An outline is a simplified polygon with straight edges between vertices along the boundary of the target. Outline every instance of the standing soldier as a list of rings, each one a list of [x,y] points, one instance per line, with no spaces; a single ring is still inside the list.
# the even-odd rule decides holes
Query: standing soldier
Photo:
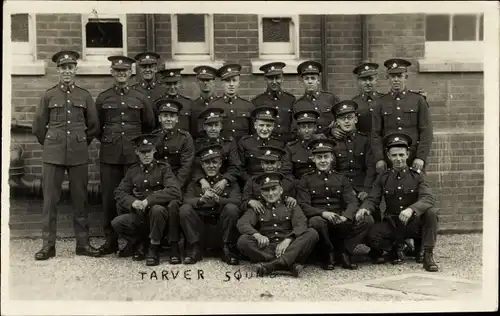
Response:
[[[149,133],[154,126],[154,113],[150,101],[141,93],[129,86],[129,80],[132,74],[132,65],[135,60],[125,56],[111,56],[107,58],[111,63],[111,74],[115,81],[114,86],[99,94],[96,100],[96,105],[99,116],[101,131],[99,136],[100,144],[100,167],[101,187],[104,218],[104,229],[106,241],[100,248],[101,253],[105,255],[118,252],[118,241],[117,236],[110,223],[117,214],[116,205],[114,198],[114,191],[124,176],[128,168],[137,162],[138,158],[134,150],[135,146],[131,139],[142,134]]]
[[[247,210],[237,223],[237,227],[242,236],[238,239],[238,249],[253,262],[257,262],[257,275],[266,275],[281,270],[290,270],[295,277],[299,276],[305,262],[318,240],[318,233],[307,225],[307,220],[299,206],[289,209],[285,205],[282,197],[283,191],[281,182],[283,175],[279,173],[264,173],[257,180],[260,185],[260,190],[264,203],[264,214],[258,214],[253,210]]]
[[[315,165],[310,156],[310,149],[307,144],[312,140],[317,139],[323,139],[327,137],[323,134],[317,134],[317,121],[320,115],[319,111],[313,110],[300,110],[294,114],[294,119],[297,125],[297,139],[286,144],[285,149],[287,153],[286,157],[288,160],[287,165],[291,166],[292,173],[296,180],[300,180],[303,175],[311,171],[315,170]]]
[[[157,81],[156,75],[158,71],[158,63],[160,59],[160,55],[156,53],[152,52],[143,52],[135,56],[136,63],[139,76],[139,82],[132,86],[136,90],[144,94],[151,103],[155,100],[159,98],[166,93],[166,87]]]
[[[273,136],[285,142],[292,141],[294,138],[291,132],[292,116],[292,109],[296,99],[294,95],[282,90],[283,77],[283,68],[287,65],[282,62],[274,62],[263,65],[259,69],[264,72],[264,78],[267,86],[267,90],[257,96],[251,101],[256,107],[261,106],[275,107],[278,111],[276,126],[273,132]]]
[[[168,231],[171,240],[178,240],[179,230],[179,220],[176,206],[171,203],[181,199],[181,191],[179,185],[168,164],[154,159],[155,147],[155,135],[140,135],[134,139],[136,146],[135,150],[140,162],[130,167],[115,192],[117,207],[123,210],[112,222],[113,229],[121,236],[128,240],[128,244],[119,253],[120,258],[133,256],[133,261],[140,261],[146,257],[146,265],[155,266],[159,264],[159,246],[168,223]],[[173,247],[173,252],[170,258],[170,264],[179,263],[178,247]],[[144,251],[148,249],[147,257]]]
[[[333,140],[327,139],[318,139],[310,142],[309,146],[312,150],[312,159],[316,166],[316,170],[303,176],[300,182],[299,188],[298,201],[305,214],[309,219],[309,225],[319,233],[321,250],[324,257],[321,267],[326,270],[334,269],[336,256],[340,261],[342,267],[346,269],[358,269],[357,265],[351,262],[351,256],[357,245],[363,242],[374,221],[370,215],[355,221],[354,217],[358,209],[359,203],[355,195],[349,180],[342,174],[335,171],[332,166],[334,162],[333,149],[335,144]]]
[[[195,151],[193,141],[191,135],[186,131],[177,127],[180,118],[179,114],[182,110],[182,104],[176,100],[162,99],[157,102],[161,129],[153,131],[157,138],[157,145],[156,159],[165,161],[169,163],[175,176],[179,182],[182,191],[190,180],[191,172],[191,167],[194,161]]]
[[[59,75],[59,83],[45,92],[36,111],[32,127],[32,131],[43,148],[42,160],[43,164],[43,191],[44,195],[43,212],[43,245],[41,250],[35,254],[35,260],[46,260],[56,255],[55,247],[57,231],[57,204],[60,198],[64,175],[67,169],[74,213],[74,218],[73,222],[76,240],[76,254],[94,257],[100,256],[99,251],[92,247],[89,242],[88,216],[86,206],[88,195],[87,189],[88,183],[88,146],[99,133],[99,121],[94,102],[90,93],[86,90],[75,85],[74,81],[77,70],[77,61],[80,57],[78,53],[73,51],[61,51],[53,55],[52,60],[56,64]]]
[[[188,132],[192,131],[191,130],[191,114],[192,100],[189,98],[178,93],[181,85],[182,74],[181,74],[183,68],[175,68],[171,69],[167,69],[161,70],[158,73],[162,81],[165,85],[166,89],[166,94],[162,96],[154,102],[158,111],[158,102],[160,99],[164,100],[166,99],[178,101],[182,106],[182,110],[178,114],[178,128],[182,129]],[[160,127],[158,123],[156,127]]]
[[[430,152],[433,134],[433,130],[430,117],[429,106],[424,96],[419,93],[411,92],[407,90],[406,84],[408,77],[407,68],[412,64],[408,61],[403,59],[388,59],[384,64],[387,68],[387,76],[391,85],[391,91],[379,99],[376,108],[373,112],[372,129],[372,148],[376,163],[377,173],[386,170],[387,166],[383,152],[382,139],[387,135],[398,132],[403,132],[409,135],[412,139],[413,146],[410,149],[409,163],[413,168],[419,172],[424,169],[424,165]]]
[[[203,134],[203,119],[200,120],[198,117],[208,106],[216,97],[216,89],[215,82],[216,84],[217,69],[207,66],[202,65],[197,67],[193,69],[196,74],[197,82],[200,92],[200,96],[196,99],[192,101],[191,126],[191,130],[190,132],[194,140],[195,140]]]
[[[223,122],[224,129],[221,134],[223,137],[228,138],[231,136],[238,142],[241,137],[247,135],[251,134],[251,129],[250,114],[254,107],[252,103],[240,97],[239,98],[240,77],[241,65],[237,64],[227,64],[218,69],[217,76],[221,78],[222,84],[224,91],[224,95],[214,100],[209,106],[210,107],[222,108],[225,114]]]
[[[333,121],[333,116],[331,110],[333,106],[341,100],[335,95],[328,92],[320,91],[320,84],[321,86],[320,76],[322,72],[322,66],[320,63],[313,61],[306,61],[297,66],[297,71],[300,76],[305,89],[305,93],[302,97],[298,99],[293,108],[294,113],[303,110],[315,110],[321,113],[317,123],[319,133],[326,133],[330,129],[330,125]]]
[[[193,264],[201,259],[201,254],[199,244],[203,236],[204,223],[207,219],[214,218],[218,219],[218,224],[222,233],[223,249],[222,256],[222,260],[228,264],[233,265],[238,265],[239,261],[233,253],[236,247],[237,235],[236,224],[240,214],[238,206],[241,201],[241,191],[240,187],[236,181],[229,182],[225,187],[222,193],[217,193],[211,188],[202,192],[202,188],[199,182],[191,181],[186,191],[184,199],[184,204],[180,209],[180,224],[185,235],[188,245],[187,255],[184,259],[184,264]],[[212,145],[198,151],[197,154],[200,158],[205,177],[210,184],[212,186],[223,178],[220,171],[223,161],[222,146],[218,145]]]
[[[380,256],[383,250],[389,251],[392,256],[393,264],[403,263],[407,247],[404,238],[415,238],[416,261],[423,264],[424,269],[431,272],[439,271],[433,257],[433,252],[437,237],[438,227],[438,215],[435,207],[435,199],[423,174],[407,166],[407,160],[412,141],[409,135],[401,133],[388,134],[384,139],[384,146],[392,168],[380,173],[377,177],[369,197],[362,203],[361,208],[356,215],[357,218],[368,215],[376,209],[381,201],[382,197],[385,197],[387,208],[382,222],[375,224],[370,231],[368,238],[370,240],[369,245],[373,250],[378,250]],[[421,237],[423,245],[423,256],[420,241]]]

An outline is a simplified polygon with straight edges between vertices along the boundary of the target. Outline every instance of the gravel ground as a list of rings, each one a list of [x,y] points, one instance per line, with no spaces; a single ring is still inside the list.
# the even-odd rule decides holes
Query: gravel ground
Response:
[[[244,262],[238,267],[229,266],[211,257],[193,266],[179,265],[175,266],[169,265],[163,257],[159,267],[146,267],[144,262],[135,262],[128,258],[118,258],[112,255],[100,258],[75,257],[74,252],[74,240],[70,239],[57,240],[57,256],[47,261],[35,261],[33,255],[41,247],[41,240],[20,239],[11,241],[10,250],[10,299],[36,300],[41,299],[116,300],[120,301],[157,300],[267,301],[272,300],[286,301],[299,300],[334,301],[368,301],[387,300],[402,301],[401,296],[370,294],[352,290],[336,288],[335,285],[350,283],[408,273],[426,273],[422,266],[410,260],[406,264],[395,267],[390,264],[378,265],[362,262],[358,271],[350,271],[338,268],[332,271],[324,271],[314,266],[308,266],[299,279],[286,275],[280,275],[270,278],[255,278],[249,263]],[[468,235],[439,235],[439,246],[434,253],[440,267],[439,274],[477,281],[482,279],[482,234],[472,234]],[[95,238],[92,243],[99,246],[103,241]],[[154,270],[159,280],[149,278]],[[239,280],[234,276],[238,270],[242,273]],[[202,269],[203,278],[197,276]],[[162,280],[162,272],[168,279]],[[144,277],[140,272],[145,272]]]

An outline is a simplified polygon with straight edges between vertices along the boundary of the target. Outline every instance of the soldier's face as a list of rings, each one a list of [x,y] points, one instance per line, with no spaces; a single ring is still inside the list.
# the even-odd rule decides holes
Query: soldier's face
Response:
[[[281,162],[279,161],[263,161],[265,160],[261,161],[261,166],[265,173],[266,172],[278,172],[281,167]]]
[[[333,155],[330,151],[329,153],[318,153],[313,155],[312,158],[313,162],[315,163],[316,167],[319,171],[329,171],[331,167],[334,160]]]
[[[139,66],[139,73],[142,79],[148,81],[153,80],[158,70],[157,64],[145,64]]]
[[[315,74],[308,74],[301,77],[302,82],[305,88],[306,93],[309,93],[318,91],[319,89],[320,84],[319,75]]]
[[[138,156],[141,163],[147,165],[151,164],[154,158],[154,153],[157,151],[153,149],[154,150],[146,151],[147,152],[140,151],[136,149],[135,151]]]
[[[224,93],[228,95],[232,95],[236,94],[240,85],[240,76],[235,76],[233,77],[232,77],[222,81],[222,85],[224,90]]]
[[[356,129],[356,125],[358,121],[358,117],[357,117],[356,113],[347,113],[344,115],[342,115],[336,118],[336,122],[344,132],[351,132],[355,130]]]
[[[216,176],[220,169],[222,165],[222,159],[220,158],[215,158],[207,160],[201,162],[202,167],[206,175],[207,176],[212,177]]]
[[[72,63],[68,63],[70,64],[64,64],[57,67],[57,70],[59,74],[61,84],[62,83],[68,84],[73,82],[76,75],[77,67],[77,65]]]
[[[267,203],[275,203],[280,199],[282,194],[283,194],[283,189],[281,185],[277,185],[270,188],[267,188],[261,189],[261,195]]]
[[[128,81],[132,74],[132,70],[118,69],[111,69],[111,74],[115,80],[116,83],[121,84],[128,82]]]
[[[180,81],[176,81],[178,82],[167,82],[165,83],[167,92],[167,94],[173,96],[177,95],[180,87]]]
[[[375,76],[370,76],[366,77],[358,78],[358,85],[361,91],[365,93],[370,93],[374,91],[378,82],[378,76],[374,75]]]
[[[159,116],[159,121],[161,124],[163,129],[168,130],[174,129],[178,122],[179,118],[177,113],[171,113],[168,112],[164,113],[160,113]]]
[[[317,128],[316,124],[314,123],[302,123],[298,124],[298,133],[300,138],[304,140],[310,140],[315,132]]]
[[[204,125],[204,129],[206,132],[208,137],[211,138],[218,138],[222,129],[222,122],[220,121],[216,122],[206,123]]]
[[[258,119],[254,121],[254,127],[259,137],[264,138],[269,138],[274,128],[275,122]]]
[[[282,88],[281,87],[283,80],[283,75],[277,75],[273,76],[265,76],[265,81],[269,90],[274,91],[278,91]]]
[[[201,92],[205,93],[209,93],[215,90],[215,80],[211,79],[209,80],[203,79],[199,79],[198,78],[197,83]]]
[[[408,73],[398,73],[394,74],[388,74],[388,79],[391,85],[392,90],[396,91],[400,91],[405,89],[408,77]]]
[[[393,167],[395,170],[399,170],[404,168],[408,165],[407,164],[406,162],[409,156],[409,151],[407,148],[401,147],[391,147],[387,152],[388,157],[391,162]]]

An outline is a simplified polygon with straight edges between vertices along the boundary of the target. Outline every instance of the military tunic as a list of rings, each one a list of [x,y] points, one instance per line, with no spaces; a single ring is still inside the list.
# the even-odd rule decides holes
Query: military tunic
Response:
[[[253,99],[251,101],[256,107],[263,106],[275,107],[278,111],[277,119],[273,133],[275,137],[286,142],[294,139],[294,135],[291,133],[293,114],[293,104],[295,103],[296,99],[294,95],[281,90],[275,92],[269,90],[258,95]]]
[[[306,94],[297,100],[293,108],[294,113],[300,110],[306,110],[313,109],[321,113],[317,123],[318,128],[317,133],[323,133],[328,132],[328,127],[334,119],[331,109],[337,103],[341,100],[335,95],[331,93],[327,92],[319,92],[319,91],[312,94]]]
[[[302,140],[298,139],[290,142],[288,142],[285,147],[285,151],[288,153],[285,157],[289,160],[285,165],[293,167],[292,168],[291,172],[295,178],[299,180],[305,174],[312,171],[316,169],[315,163],[311,160],[311,156],[310,149],[307,145],[310,140]],[[314,134],[311,140],[321,138],[327,138],[322,134]]]
[[[408,134],[412,139],[412,145],[409,161],[410,165],[416,157],[426,162],[430,151],[433,134],[433,130],[428,105],[425,99],[422,95],[404,90],[398,94],[391,92],[385,95],[378,100],[376,107],[373,112],[372,127],[372,148],[375,160],[377,162],[385,158],[382,138],[391,133],[400,132]]]
[[[255,175],[250,178],[246,183],[244,187],[243,192],[241,204],[241,210],[245,211],[249,207],[247,203],[251,200],[260,200],[264,204],[260,191],[260,184],[256,181],[259,175]],[[297,194],[297,185],[296,180],[288,176],[284,176],[282,180],[283,194],[283,198],[285,201],[287,197],[291,197],[296,198]]]
[[[211,95],[207,97],[200,96],[196,99],[192,101],[191,120],[191,129],[190,133],[194,140],[206,134],[203,128],[204,120],[199,118],[198,119],[198,115],[205,110],[212,101],[218,97],[215,95]]]
[[[254,109],[254,105],[250,102],[237,96],[231,97],[225,95],[215,99],[210,103],[209,107],[221,108],[224,110],[223,119],[223,129],[221,132],[222,137],[228,138],[232,136],[238,141],[243,136],[251,134],[252,126],[250,113]]]
[[[352,99],[354,101],[358,104],[358,117],[357,130],[369,136],[371,135],[372,117],[372,113],[375,107],[377,100],[383,95],[380,93],[375,91],[371,93],[363,93],[359,94]]]
[[[179,128],[189,132],[193,129],[191,128],[192,112],[192,103],[193,101],[189,98],[179,94],[173,96],[165,94],[159,98],[154,101],[154,105],[161,99],[169,99],[178,101],[182,104],[182,108],[179,113],[179,120],[177,124],[177,128]],[[158,124],[157,122],[156,127],[161,129],[161,125],[157,119]],[[156,112],[159,109],[155,106]]]
[[[159,82],[153,79],[153,80],[149,81],[143,80],[133,85],[132,88],[145,95],[148,100],[152,103],[166,93],[166,87]],[[157,116],[156,109],[154,106],[155,115]]]

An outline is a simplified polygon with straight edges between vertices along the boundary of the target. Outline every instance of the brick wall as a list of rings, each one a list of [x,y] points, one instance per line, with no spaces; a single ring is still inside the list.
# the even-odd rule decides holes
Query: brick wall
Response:
[[[427,92],[435,134],[428,168],[430,184],[438,198],[438,203],[442,216],[441,227],[447,229],[477,229],[482,227],[483,163],[483,73],[418,73],[418,58],[424,57],[424,15],[407,15],[380,15],[368,17],[369,33],[369,58],[381,65],[389,57],[401,57],[411,60],[409,87],[413,89],[423,88]],[[62,47],[82,51],[81,35],[82,31],[81,18],[79,14],[52,15],[37,15],[37,57],[47,61],[49,66],[45,76],[12,76],[12,103],[13,117],[24,123],[31,123],[40,94],[57,82],[57,75],[50,59],[53,53]],[[225,15],[217,14],[213,17],[215,58],[229,63],[236,62],[243,66],[241,96],[249,99],[265,89],[265,84],[261,75],[251,75],[251,59],[258,59],[258,15]],[[361,17],[354,15],[329,15],[326,20],[327,26],[327,62],[328,90],[343,98],[350,98],[357,93],[352,70],[362,57],[361,28]],[[320,60],[321,55],[320,32],[320,16],[302,14],[299,18],[300,28],[300,59]],[[146,48],[144,14],[127,15],[128,55],[132,57]],[[41,147],[32,136],[12,135],[12,141],[23,144],[26,174],[40,175]],[[40,201],[13,201],[11,223],[21,231],[24,223],[39,223]],[[171,57],[171,37],[170,14],[155,14],[155,31],[156,49],[167,62]],[[112,82],[110,76],[78,76],[78,84],[91,92],[94,97]],[[183,80],[181,93],[194,98],[198,92],[193,74],[187,74]],[[90,180],[98,180],[98,142],[94,141],[91,148]],[[285,75],[284,88],[297,96],[301,94],[302,88],[296,75]],[[387,80],[381,74],[378,91],[388,91]],[[100,216],[98,208],[91,208],[94,214],[92,218],[97,221]]]

